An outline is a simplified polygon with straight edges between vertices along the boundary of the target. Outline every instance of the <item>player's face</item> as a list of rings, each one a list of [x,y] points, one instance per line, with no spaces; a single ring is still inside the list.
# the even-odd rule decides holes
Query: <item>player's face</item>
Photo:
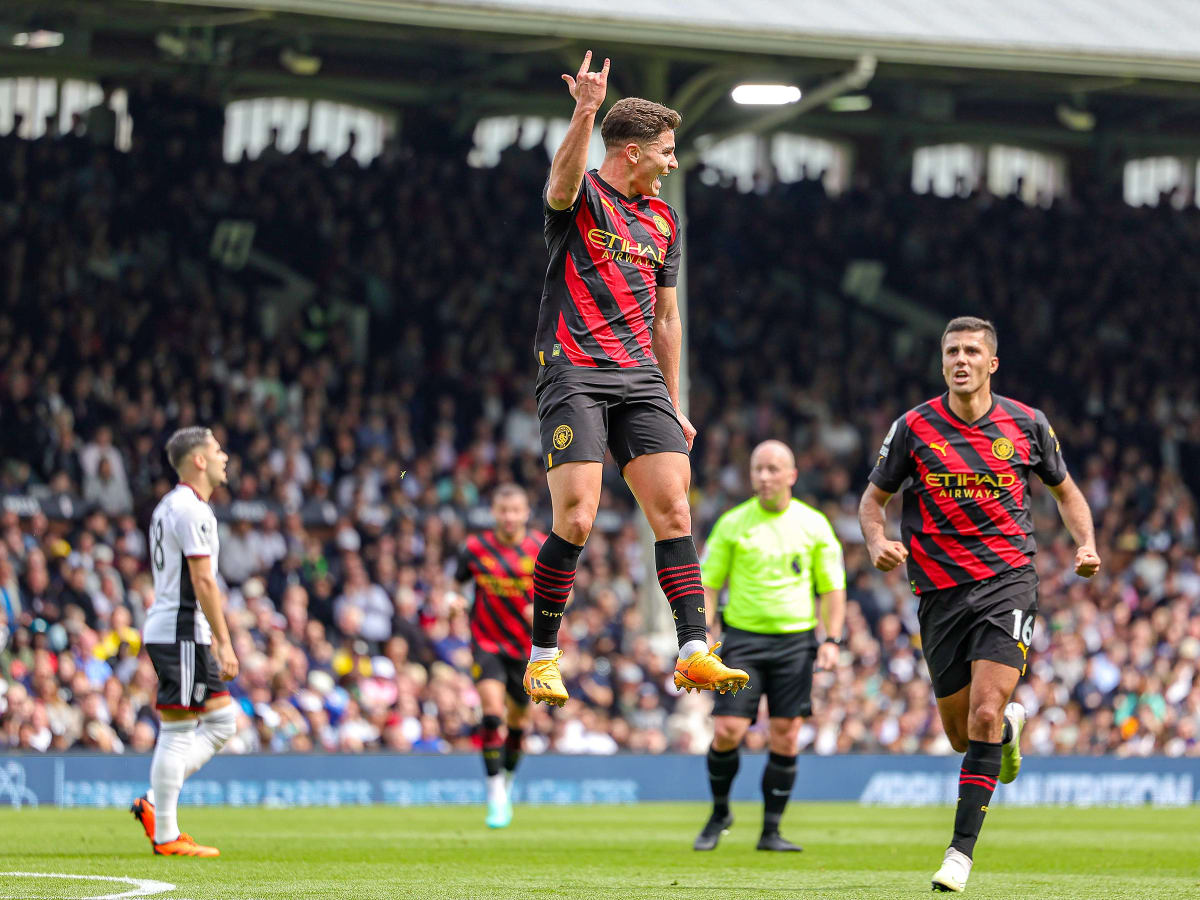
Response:
[[[492,504],[492,511],[495,521],[496,532],[502,541],[512,542],[521,534],[527,522],[530,510],[527,501],[523,496],[514,494],[495,499]]]
[[[657,197],[662,189],[662,178],[678,167],[678,162],[675,156],[675,136],[673,130],[667,130],[651,141],[639,146],[639,151],[634,167],[634,188],[637,194]]]
[[[210,436],[204,455],[207,463],[205,471],[210,484],[214,488],[226,484],[228,479],[227,472],[228,455],[221,447],[219,443],[215,438]]]
[[[971,395],[987,385],[991,374],[998,368],[998,359],[991,351],[986,341],[984,332],[961,331],[946,335],[942,348],[943,372],[946,383],[951,392],[961,395]]]
[[[752,489],[764,507],[774,509],[782,508],[790,497],[792,488],[799,474],[789,454],[779,447],[768,446],[759,448],[752,454],[750,469]]]

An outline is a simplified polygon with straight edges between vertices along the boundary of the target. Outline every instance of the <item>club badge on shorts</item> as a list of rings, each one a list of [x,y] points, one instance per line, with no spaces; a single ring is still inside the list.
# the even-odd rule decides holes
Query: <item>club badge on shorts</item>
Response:
[[[556,450],[562,450],[568,447],[571,443],[573,439],[573,432],[570,426],[564,424],[557,427],[553,434],[553,444]]]

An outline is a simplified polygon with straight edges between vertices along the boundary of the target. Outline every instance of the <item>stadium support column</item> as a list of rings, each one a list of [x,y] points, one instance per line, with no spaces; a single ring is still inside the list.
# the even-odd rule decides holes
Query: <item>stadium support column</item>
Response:
[[[647,634],[652,635],[656,647],[665,651],[674,646],[676,638],[670,607],[655,576],[654,535],[645,517],[638,515],[639,542],[642,547],[645,574],[639,599],[641,616]],[[679,364],[679,398],[682,412],[688,416],[689,404],[689,375],[688,368],[690,332],[688,326],[687,273],[690,262],[687,250],[686,175],[682,167],[664,180],[661,196],[678,214],[680,230],[684,237],[684,254],[677,281],[677,301],[682,330]]]

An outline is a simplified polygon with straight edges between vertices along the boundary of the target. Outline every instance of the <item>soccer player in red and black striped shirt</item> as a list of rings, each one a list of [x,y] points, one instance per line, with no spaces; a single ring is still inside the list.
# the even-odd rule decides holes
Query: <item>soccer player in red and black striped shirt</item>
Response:
[[[531,655],[523,685],[535,701],[563,705],[568,698],[558,667],[557,633],[578,560],[599,506],[605,450],[610,450],[655,533],[655,561],[659,581],[672,607],[680,648],[674,683],[686,689],[737,690],[747,682],[747,673],[726,667],[708,647],[700,566],[692,538],[689,502],[690,450],[695,430],[680,410],[678,369],[682,334],[675,293],[682,249],[679,215],[659,197],[663,178],[676,168],[674,130],[681,121],[678,112],[639,97],[619,100],[607,114],[600,128],[607,154],[599,169],[586,171],[588,147],[595,117],[605,98],[609,60],[594,74],[589,50],[576,76],[562,75],[577,105],[562,144],[555,155],[543,197],[549,259],[534,350],[540,367],[536,389],[543,455],[553,507],[552,531],[539,553],[534,574],[535,611]]]
[[[470,618],[474,662],[473,669],[482,708],[482,745],[487,782],[488,807],[487,824],[494,828],[507,826],[512,819],[511,780],[521,754],[522,741],[529,717],[529,698],[522,689],[522,679],[530,650],[534,564],[545,535],[527,529],[530,508],[525,492],[513,483],[499,485],[493,493],[491,508],[495,524],[493,529],[468,538],[460,556],[455,580],[474,584],[474,598]]]
[[[962,316],[949,322],[942,337],[942,366],[948,392],[909,411],[896,420],[885,439],[860,504],[860,521],[872,562],[879,570],[890,571],[907,559],[909,580],[919,599],[921,638],[944,730],[955,749],[964,753],[953,839],[932,885],[936,891],[962,891],[970,871],[973,851],[996,781],[1011,782],[1020,769],[1020,734],[1026,715],[1020,704],[1007,702],[1024,670],[1037,612],[1037,576],[1032,562],[1036,549],[1029,503],[1030,475],[1035,475],[1048,487],[1077,546],[1075,572],[1089,578],[1100,569],[1090,508],[1067,471],[1058,438],[1043,412],[991,391],[991,376],[998,368],[996,331],[990,321]],[[884,508],[892,495],[903,488],[902,542],[887,539]]]

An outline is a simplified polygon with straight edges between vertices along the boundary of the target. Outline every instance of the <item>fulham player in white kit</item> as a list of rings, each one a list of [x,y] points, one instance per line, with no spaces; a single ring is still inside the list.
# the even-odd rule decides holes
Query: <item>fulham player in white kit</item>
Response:
[[[236,732],[236,709],[224,683],[238,676],[238,664],[223,613],[222,599],[216,576],[219,550],[216,519],[208,502],[215,488],[225,483],[228,457],[208,428],[190,427],[177,430],[166,444],[167,457],[180,478],[179,484],[162,498],[152,516],[149,537],[155,599],[143,626],[143,642],[160,679],[156,703],[162,721],[150,770],[151,791],[134,801],[131,810],[143,827],[156,855],[217,857],[219,850],[198,844],[177,825],[177,802],[184,780],[203,766]]]

